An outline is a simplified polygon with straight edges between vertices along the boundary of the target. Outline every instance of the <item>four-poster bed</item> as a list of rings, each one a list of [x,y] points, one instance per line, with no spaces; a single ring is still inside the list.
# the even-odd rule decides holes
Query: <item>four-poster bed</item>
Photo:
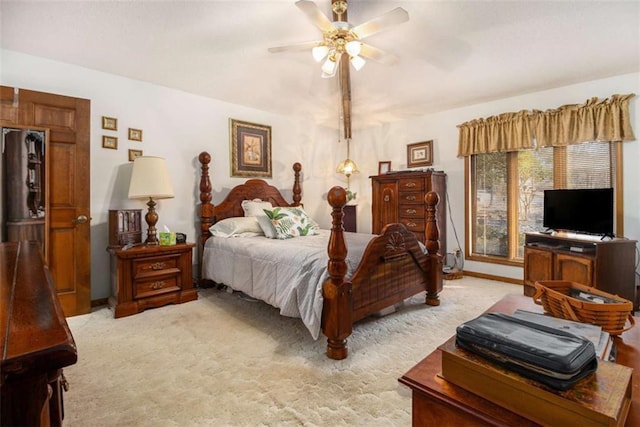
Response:
[[[364,247],[362,256],[349,275],[347,264],[348,249],[346,244],[357,233],[346,233],[343,229],[343,208],[346,203],[346,191],[341,187],[334,187],[329,191],[327,199],[332,209],[332,229],[328,232],[327,255],[323,253],[322,263],[326,266],[323,280],[317,291],[320,295],[321,313],[320,327],[327,339],[327,357],[338,360],[348,356],[347,339],[351,333],[353,323],[423,291],[426,292],[426,305],[439,305],[438,293],[442,290],[442,263],[438,245],[438,230],[435,217],[438,195],[432,192],[425,196],[427,211],[426,243],[423,247],[413,234],[400,224],[389,224],[380,235],[372,235],[368,245]],[[232,189],[221,203],[214,205],[212,201],[212,187],[209,175],[210,154],[203,152],[198,157],[201,164],[200,189],[200,202],[197,208],[200,233],[198,244],[198,255],[200,271],[204,263],[203,252],[211,251],[206,243],[211,236],[210,228],[216,223],[225,219],[244,216],[242,201],[258,199],[269,202],[275,207],[292,207],[301,206],[300,163],[294,163],[293,201],[289,203],[276,188],[259,179],[250,179]],[[253,247],[257,246],[254,239],[273,240],[262,237],[224,239],[236,245],[245,240]],[[210,277],[200,275],[201,287],[211,283]],[[210,243],[223,244],[222,237],[213,237]],[[310,241],[317,236],[295,238]]]

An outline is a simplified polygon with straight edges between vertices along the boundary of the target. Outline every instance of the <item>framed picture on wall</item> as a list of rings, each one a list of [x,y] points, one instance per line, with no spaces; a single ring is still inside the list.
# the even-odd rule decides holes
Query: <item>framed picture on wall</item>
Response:
[[[231,177],[272,177],[271,150],[271,127],[269,126],[230,119],[230,131],[231,139],[230,143],[231,163]]]
[[[139,150],[129,149],[128,152],[129,161],[134,161],[137,157],[141,157],[143,154],[142,150]]]
[[[391,169],[391,161],[380,161],[379,164],[378,170],[378,174],[380,175],[388,173]]]
[[[138,129],[129,128],[128,131],[128,138],[129,140],[138,141],[142,141],[142,130]]]
[[[102,138],[102,147],[104,148],[113,149],[117,149],[118,147],[118,138],[116,137],[103,135]]]
[[[117,131],[118,130],[117,123],[118,122],[117,118],[102,116],[102,129],[109,130]]]
[[[433,164],[433,142],[431,139],[430,141],[420,142],[407,145],[407,168],[430,166]]]

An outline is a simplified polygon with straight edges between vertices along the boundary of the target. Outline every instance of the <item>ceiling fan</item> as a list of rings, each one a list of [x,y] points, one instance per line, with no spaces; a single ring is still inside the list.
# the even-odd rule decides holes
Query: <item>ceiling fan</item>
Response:
[[[311,21],[324,34],[322,40],[269,48],[269,52],[275,53],[287,51],[299,51],[311,49],[313,57],[317,62],[325,61],[322,67],[322,77],[330,78],[334,76],[342,58],[346,57],[356,70],[360,70],[365,64],[365,58],[374,60],[389,65],[398,61],[396,56],[362,42],[363,39],[390,27],[408,21],[409,17],[408,12],[400,7],[394,9],[378,17],[361,24],[354,26],[347,21],[347,0],[332,0],[333,21],[329,19],[318,7],[313,1],[299,0],[295,4]]]

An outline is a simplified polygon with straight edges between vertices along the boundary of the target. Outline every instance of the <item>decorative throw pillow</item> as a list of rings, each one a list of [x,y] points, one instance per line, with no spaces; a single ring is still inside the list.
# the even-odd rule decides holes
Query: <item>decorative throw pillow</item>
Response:
[[[313,235],[317,234],[318,227],[314,225],[315,222],[310,219],[303,209],[295,207],[278,207],[271,209],[263,209],[267,217],[268,217],[276,232],[277,239],[285,239],[302,236]]]
[[[256,217],[253,216],[249,217],[237,217],[227,218],[217,222],[210,227],[209,229],[212,235],[218,237],[251,237],[260,235],[264,235]]]

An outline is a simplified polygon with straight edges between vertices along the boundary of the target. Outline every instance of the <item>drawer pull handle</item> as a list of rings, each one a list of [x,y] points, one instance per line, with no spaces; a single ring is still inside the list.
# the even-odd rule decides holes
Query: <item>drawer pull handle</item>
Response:
[[[164,286],[164,281],[157,281],[159,282],[154,282],[150,284],[150,288],[153,290],[155,290],[162,289]]]
[[[384,202],[388,202],[390,201],[390,197],[389,195],[385,195],[383,199]]]
[[[153,270],[161,270],[165,268],[165,263],[163,262],[157,262],[153,264],[152,263],[151,268]]]
[[[414,182],[408,182],[410,183],[406,183],[405,186],[408,187],[415,187],[416,185],[416,183]]]
[[[410,214],[414,214],[418,212],[414,209],[406,209],[406,213]]]
[[[416,200],[416,196],[412,195],[411,196],[407,196],[406,199],[406,200],[411,201],[412,201]]]
[[[408,222],[406,225],[409,227],[416,227],[417,225],[416,223],[412,222]]]

